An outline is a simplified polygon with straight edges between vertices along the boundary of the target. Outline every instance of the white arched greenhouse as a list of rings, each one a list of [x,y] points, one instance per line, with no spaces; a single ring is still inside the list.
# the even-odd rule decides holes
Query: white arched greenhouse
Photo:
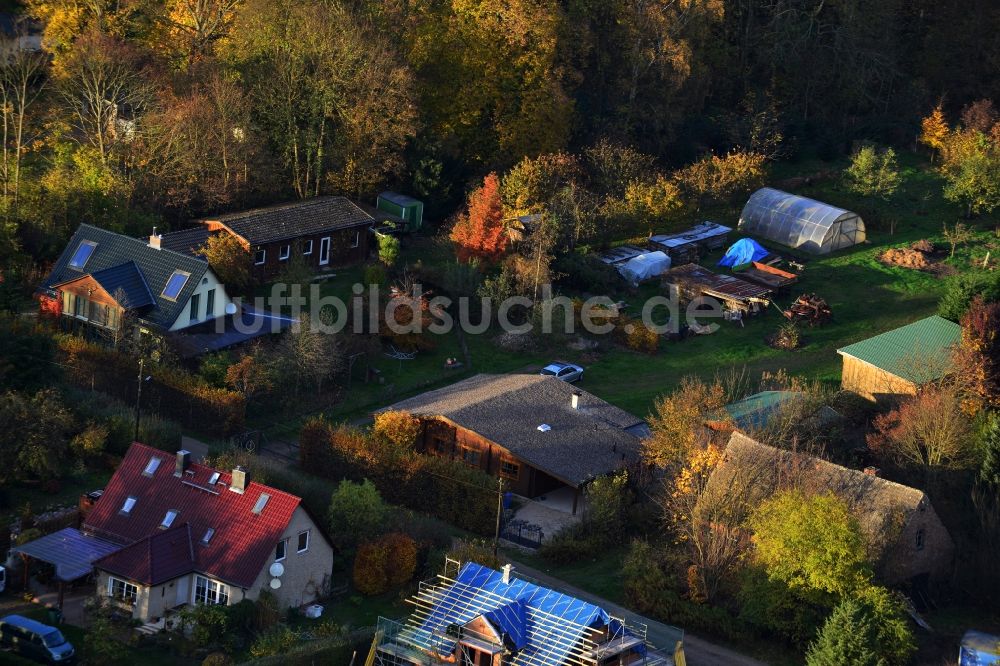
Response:
[[[866,237],[864,223],[858,214],[811,199],[770,188],[763,188],[752,194],[742,212],[739,222],[740,230],[793,248],[816,254],[825,254],[864,242]]]

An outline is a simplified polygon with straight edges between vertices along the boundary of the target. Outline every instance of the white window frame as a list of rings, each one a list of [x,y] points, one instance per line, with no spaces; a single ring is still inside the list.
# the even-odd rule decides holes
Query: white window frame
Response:
[[[353,248],[358,248],[360,244],[360,231],[356,231],[355,234],[354,239],[351,246]]]
[[[166,511],[166,512],[159,526],[162,529],[169,529],[179,514],[179,510],[170,509]]]
[[[262,248],[258,248],[255,252],[254,261],[254,265],[264,265],[266,262],[266,249]],[[257,260],[257,254],[261,255],[260,256],[260,261]]]
[[[209,605],[219,605],[228,606],[230,597],[228,586],[224,584],[196,574],[193,592],[193,602]],[[205,594],[203,599],[199,599],[199,584],[204,581]]]
[[[136,604],[138,597],[138,586],[123,579],[109,576],[107,592],[109,597],[115,599],[129,599],[132,604]],[[119,583],[122,589],[122,593],[119,597],[115,595],[115,583]]]
[[[279,247],[279,261],[286,261],[290,258],[291,250],[291,244],[286,244]]]
[[[307,552],[309,549],[311,537],[311,530],[307,529],[298,533],[297,542],[297,553],[301,554]],[[298,548],[302,535],[305,535],[306,539],[306,544],[304,548]]]
[[[288,550],[288,541],[290,541],[286,538],[278,541],[275,546],[275,562],[281,562],[287,558]],[[278,548],[280,545],[282,548],[282,556],[278,558]]]
[[[330,258],[330,249],[331,237],[324,237],[320,239],[319,260],[319,265],[325,265],[329,264]]]
[[[308,240],[304,241],[304,246],[302,254],[305,256],[311,255],[313,251],[313,239]]]
[[[137,502],[137,498],[134,496],[128,496],[122,506],[119,513],[126,515],[130,515],[131,512]]]

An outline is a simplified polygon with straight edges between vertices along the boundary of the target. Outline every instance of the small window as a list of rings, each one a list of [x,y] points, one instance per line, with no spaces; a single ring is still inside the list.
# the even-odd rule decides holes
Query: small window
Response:
[[[109,577],[108,582],[108,595],[113,598],[134,604],[137,600],[138,589],[136,585],[127,582],[113,577]]]
[[[463,447],[462,452],[462,458],[465,463],[469,465],[478,467],[480,464],[480,458],[481,456],[480,451],[471,448]]]
[[[256,250],[254,260],[255,265],[263,265],[266,260],[266,250],[262,248]]]
[[[166,529],[170,527],[178,515],[178,511],[172,509],[167,511],[160,525],[160,529]]]
[[[302,255],[311,255],[313,251],[313,240],[310,239],[304,242],[303,246],[303,250]]]
[[[69,263],[70,268],[77,270],[82,270],[92,255],[96,247],[96,243],[85,240],[80,242]]]
[[[187,272],[175,270],[168,280],[161,296],[167,299],[176,301],[180,293],[191,275]]]
[[[209,485],[215,485],[218,481],[220,477],[220,472],[213,472],[213,473],[208,481]]]
[[[203,536],[201,540],[202,545],[206,545],[207,546],[210,542],[215,533],[215,528],[208,528]]]
[[[355,232],[354,235],[353,241],[351,247],[355,248],[359,247],[360,241],[360,232]]]
[[[264,509],[270,497],[268,493],[262,493],[259,497],[252,510],[252,513],[256,514],[260,514]]]
[[[143,472],[144,476],[151,476],[155,473],[159,466],[161,462],[160,458],[155,456],[150,458]]]
[[[287,554],[287,539],[284,539],[276,543],[275,554],[275,561],[280,561],[285,559]]]
[[[215,289],[208,289],[206,296],[206,318],[214,316],[216,291]]]
[[[290,244],[285,244],[280,247],[279,256],[279,261],[285,261],[289,259],[290,255],[290,248],[291,248]]]
[[[189,318],[191,322],[197,321],[200,317],[200,294],[193,294],[190,300]]]
[[[309,547],[310,531],[306,530],[298,534],[297,552],[302,553],[307,551]]]
[[[500,473],[503,477],[515,480],[519,477],[519,464],[512,461],[505,460],[501,462],[500,469]]]
[[[129,496],[125,501],[120,512],[124,514],[129,514],[135,505],[137,500],[137,498],[133,496]]]
[[[915,544],[916,550],[921,551],[924,547],[925,533],[923,529],[919,529],[916,534]]]

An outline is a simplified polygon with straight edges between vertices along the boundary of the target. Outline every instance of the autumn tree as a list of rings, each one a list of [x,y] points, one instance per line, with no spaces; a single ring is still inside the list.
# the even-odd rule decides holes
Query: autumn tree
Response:
[[[508,237],[505,231],[504,213],[500,197],[499,180],[496,173],[491,173],[484,178],[482,186],[471,192],[468,198],[466,210],[458,216],[451,231],[450,238],[455,245],[458,260],[466,263],[475,257],[486,261],[496,261],[505,250]]]
[[[524,158],[504,174],[500,188],[501,198],[506,215],[510,216],[540,213],[548,207],[561,189],[580,180],[582,174],[578,158],[569,154],[560,152]]]
[[[895,153],[891,148],[879,152],[873,146],[864,146],[851,157],[851,163],[845,170],[844,174],[849,189],[862,196],[875,199],[887,200],[896,192],[901,182],[901,178]]]
[[[46,63],[43,55],[19,47],[17,36],[0,38],[0,102],[3,114],[2,161],[0,165],[0,179],[3,183],[4,202],[16,209],[20,191],[22,158],[35,136],[39,122],[31,122],[35,104],[44,89],[46,81]]]
[[[917,466],[926,470],[937,468],[963,468],[973,463],[975,459],[970,419],[963,411],[962,397],[955,387],[930,385],[923,388],[917,395],[905,400],[897,408],[875,417],[872,431],[867,436],[868,447],[878,455],[896,464]]]
[[[939,102],[929,115],[921,121],[921,133],[919,139],[920,142],[928,146],[936,153],[943,150],[945,141],[948,136],[950,129],[945,118],[943,111],[942,104]]]
[[[1000,205],[1000,146],[996,141],[976,130],[961,130],[950,133],[945,139],[941,150],[942,156],[940,170],[946,181],[943,191],[946,199],[965,204],[967,217],[983,212],[989,213]]]
[[[263,358],[259,347],[255,347],[226,369],[225,378],[226,385],[242,394],[248,403],[254,398],[270,391],[273,387],[273,373]]]
[[[198,254],[204,257],[221,282],[229,289],[230,293],[237,294],[245,293],[252,285],[250,255],[247,249],[234,234],[224,233],[210,235],[203,246],[198,249]]]
[[[664,467],[668,467],[684,462],[690,454],[708,441],[709,433],[704,424],[706,415],[723,407],[726,400],[725,391],[720,381],[708,384],[699,378],[690,376],[682,379],[679,387],[673,393],[656,398],[653,412],[649,415],[650,435],[642,444],[644,459],[649,463]]]
[[[417,443],[417,438],[421,431],[421,424],[420,420],[406,412],[396,411],[385,411],[375,415],[372,430],[372,436],[376,441],[390,446],[400,452],[413,450]]]
[[[770,578],[781,581],[793,589],[812,590],[823,594],[844,595],[856,591],[870,580],[867,547],[858,522],[850,513],[846,503],[831,493],[807,495],[799,489],[780,492],[762,503],[752,515],[748,524],[753,533],[754,559],[763,566]]]
[[[184,66],[189,67],[210,54],[216,42],[227,35],[244,0],[168,0],[163,4],[162,15],[158,17],[163,28],[162,47]]]
[[[965,106],[962,110],[960,118],[960,123],[963,128],[969,130],[974,130],[988,135],[996,123],[998,119],[997,111],[991,99],[980,99]]]
[[[700,205],[711,201],[724,202],[737,195],[741,197],[761,186],[766,172],[765,167],[766,160],[762,154],[743,151],[733,151],[723,156],[710,154],[677,172],[675,176],[682,188]]]
[[[980,403],[993,407],[1000,405],[1000,340],[997,336],[997,332],[1000,328],[1000,302],[985,302],[981,297],[975,296],[961,319],[961,343],[957,352],[958,375],[961,379],[961,385],[969,390]]]
[[[0,480],[6,484],[27,479],[49,479],[59,477],[68,452],[69,441],[73,428],[74,418],[53,389],[43,389],[31,395],[10,391],[0,395],[0,456],[6,462],[0,469]]]
[[[958,246],[963,245],[974,239],[975,235],[973,230],[963,223],[957,222],[950,227],[946,224],[943,225],[942,231],[942,235],[950,246],[950,256],[952,259]]]
[[[304,316],[285,333],[276,347],[273,362],[275,374],[284,385],[291,389],[290,397],[298,398],[303,383],[311,384],[315,389],[317,395],[322,394],[324,383],[344,368],[344,360],[338,336],[312,328],[308,317]]]

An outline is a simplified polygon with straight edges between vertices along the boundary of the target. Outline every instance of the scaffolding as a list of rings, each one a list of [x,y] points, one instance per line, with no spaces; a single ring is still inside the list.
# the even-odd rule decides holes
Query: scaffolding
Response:
[[[408,600],[415,609],[403,623],[380,617],[369,659],[376,666],[434,666],[441,664],[508,666],[602,666],[613,664],[670,664],[674,662],[647,650],[645,625],[629,624],[596,606],[525,580],[472,563],[461,564],[448,559],[444,572],[434,579],[420,583],[416,594]]]

